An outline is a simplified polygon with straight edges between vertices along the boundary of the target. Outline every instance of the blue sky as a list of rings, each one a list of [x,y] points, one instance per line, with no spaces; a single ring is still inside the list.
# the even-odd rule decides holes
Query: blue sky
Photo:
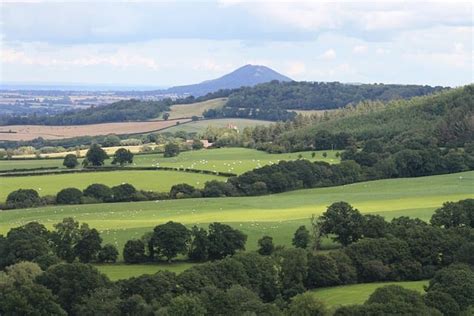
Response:
[[[473,82],[473,7],[470,2],[442,1],[383,1],[367,2],[345,1],[252,1],[226,0],[210,2],[196,1],[191,2],[179,1],[158,2],[154,1],[113,2],[109,1],[28,1],[21,3],[5,0],[0,6],[0,82],[68,83],[165,86],[193,83],[217,77],[245,64],[260,64],[268,66],[296,80],[323,81],[403,83],[457,86]]]

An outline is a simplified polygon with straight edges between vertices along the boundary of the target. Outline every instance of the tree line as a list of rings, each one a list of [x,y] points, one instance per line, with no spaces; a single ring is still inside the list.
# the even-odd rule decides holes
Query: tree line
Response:
[[[99,314],[126,315],[218,315],[226,314],[287,315],[330,315],[327,306],[308,291],[315,288],[366,282],[431,279],[424,295],[396,286],[383,287],[375,291],[363,305],[341,307],[331,311],[336,315],[381,315],[394,314],[429,315],[469,315],[474,305],[474,241],[472,237],[474,200],[446,203],[434,213],[429,224],[417,219],[399,217],[387,222],[380,216],[364,215],[345,202],[335,202],[318,218],[312,218],[309,230],[303,226],[294,233],[293,247],[274,246],[270,236],[261,237],[258,252],[243,252],[236,249],[236,253],[214,252],[219,254],[208,262],[194,266],[178,275],[165,271],[112,282],[92,266],[82,263],[86,259],[98,257],[98,240],[86,224],[80,225],[72,219],[65,219],[50,232],[42,225],[34,222],[10,230],[6,237],[0,237],[0,247],[4,277],[0,278],[0,310],[2,314],[94,315]],[[168,261],[168,256],[181,251],[180,245],[184,243],[196,250],[196,244],[207,244],[200,241],[193,246],[197,235],[185,230],[177,223],[170,222],[156,227],[148,237],[155,253]],[[318,251],[318,238],[328,234],[341,243],[342,248],[323,253]],[[220,241],[215,224],[210,224],[207,240],[209,250],[214,242],[223,247],[228,239],[234,240],[231,233]]]

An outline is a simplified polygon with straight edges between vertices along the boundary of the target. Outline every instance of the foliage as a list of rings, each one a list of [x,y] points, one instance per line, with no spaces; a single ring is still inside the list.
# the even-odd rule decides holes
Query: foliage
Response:
[[[355,209],[349,204],[345,202],[336,202],[329,206],[326,212],[322,214],[319,220],[321,232],[323,235],[334,234],[337,236],[332,239],[339,242],[343,245],[346,246],[353,242],[354,242],[361,238],[363,233],[364,218],[357,209]]]
[[[79,165],[79,163],[75,154],[67,154],[64,159],[63,164],[66,167],[70,169],[72,169]]]
[[[171,142],[170,142],[166,144],[164,150],[164,157],[168,158],[169,157],[174,157],[179,155],[180,151],[179,145],[175,143]]]
[[[139,240],[131,240],[127,241],[124,247],[123,253],[124,261],[127,263],[138,263],[143,261],[145,257],[145,245],[143,241]]]
[[[208,253],[210,259],[221,259],[229,255],[233,255],[239,250],[245,250],[245,243],[247,239],[247,236],[238,230],[234,229],[228,225],[215,222],[209,225],[209,231],[208,235],[209,243],[209,248]]]
[[[86,154],[85,159],[82,163],[86,165],[90,164],[93,166],[101,166],[104,164],[104,160],[109,159],[109,158],[105,151],[97,144],[92,144]]]
[[[20,189],[10,193],[7,197],[6,201],[7,205],[12,208],[25,208],[35,206],[40,203],[40,199],[39,195],[36,190],[30,189]]]
[[[56,203],[59,204],[79,204],[82,202],[82,198],[83,194],[79,189],[75,188],[65,188],[58,192],[57,196],[56,197]]]
[[[275,248],[274,244],[273,243],[273,238],[269,236],[263,236],[262,238],[258,240],[259,250],[258,248],[258,253],[261,255],[267,256],[272,254]]]
[[[327,310],[323,302],[318,299],[310,293],[304,293],[296,296],[292,298],[291,302],[288,307],[287,315],[296,316],[321,316],[328,315]]]
[[[152,237],[150,241],[150,244],[154,251],[158,256],[164,256],[169,262],[180,253],[185,254],[188,248],[188,246],[191,240],[191,234],[189,230],[182,224],[170,221],[164,224],[156,226]]]
[[[118,251],[117,249],[114,245],[110,244],[106,244],[99,250],[98,255],[98,261],[104,263],[115,263],[117,259],[118,255]]]
[[[113,193],[111,189],[107,186],[103,184],[90,184],[83,192],[84,196],[93,198],[98,201],[105,202],[111,201],[113,198]]]
[[[308,246],[310,242],[310,234],[306,227],[303,225],[298,228],[295,233],[293,238],[292,243],[295,247],[300,248],[306,249]]]
[[[126,164],[133,163],[133,155],[130,150],[124,148],[120,148],[115,152],[114,157],[112,163],[114,165],[118,163],[121,167],[122,166]]]

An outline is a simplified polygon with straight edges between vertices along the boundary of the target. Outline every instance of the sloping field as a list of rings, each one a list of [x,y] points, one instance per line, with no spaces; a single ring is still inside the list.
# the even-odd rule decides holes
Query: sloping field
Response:
[[[162,154],[152,154],[136,155],[132,166],[147,167],[160,166],[164,167],[189,168],[225,172],[229,172],[239,174],[252,169],[283,160],[293,160],[298,159],[301,154],[302,158],[313,161],[324,161],[330,163],[338,163],[340,159],[336,157],[336,151],[316,151],[313,158],[311,152],[300,152],[281,154],[270,154],[265,152],[252,149],[240,148],[220,148],[218,149],[207,149],[203,150],[182,152],[176,157],[164,158]],[[0,171],[16,169],[58,167],[62,168],[63,159],[32,159],[30,160],[0,160]],[[119,147],[113,147],[113,151],[108,148],[104,148],[109,154],[113,153]],[[110,165],[112,159],[106,160],[106,165]],[[322,153],[327,153],[325,158]]]
[[[186,118],[190,118],[194,116],[202,117],[203,112],[209,109],[215,109],[220,108],[227,102],[227,98],[216,98],[218,99],[213,99],[201,102],[198,102],[190,104],[182,104],[172,105],[169,118],[171,119]]]
[[[224,119],[216,119],[202,120],[179,125],[180,126],[173,126],[162,131],[163,132],[169,132],[174,133],[178,131],[184,131],[190,133],[202,133],[208,126],[219,127],[226,127],[230,124],[235,125],[241,131],[246,127],[251,127],[259,125],[264,125],[266,126],[274,122],[269,121],[248,119],[230,118]]]
[[[146,170],[148,171],[115,171],[89,172],[65,174],[56,174],[28,176],[4,177],[0,178],[0,201],[5,201],[8,194],[13,191],[21,188],[28,189],[28,188],[37,190],[40,195],[46,195],[55,194],[63,188],[74,187],[81,189],[85,189],[88,185],[95,183],[105,184],[109,186],[113,186],[125,183],[133,184],[137,189],[146,190],[151,190],[161,192],[169,192],[172,185],[183,183],[187,183],[196,187],[203,187],[206,181],[215,180],[225,180],[226,178],[217,176],[194,173],[170,171]]]
[[[20,141],[21,140],[31,140],[40,137],[47,139],[61,139],[82,136],[95,136],[111,134],[115,134],[119,135],[128,134],[144,133],[161,130],[175,125],[179,122],[180,124],[190,121],[189,119],[182,119],[178,120],[158,121],[123,122],[119,123],[109,123],[82,125],[52,126],[30,125],[20,125],[0,126],[0,140]]]
[[[414,290],[424,294],[424,286],[429,284],[427,280],[420,281],[390,282],[369,283],[340,286],[327,288],[323,288],[311,291],[314,295],[316,297],[324,302],[328,307],[333,308],[339,306],[355,304],[363,304],[377,288],[389,285],[397,285],[407,289]]]
[[[409,216],[429,220],[434,210],[439,207],[446,201],[455,201],[467,198],[474,198],[474,171],[463,173],[416,178],[380,180],[336,187],[302,190],[272,195],[253,197],[190,199],[161,201],[44,207],[33,209],[25,209],[0,212],[0,234],[5,234],[9,229],[31,221],[39,221],[51,228],[54,223],[61,221],[64,217],[73,216],[77,220],[86,222],[100,231],[105,241],[116,244],[121,251],[126,240],[139,237],[157,225],[171,220],[190,225],[200,225],[205,226],[216,221],[228,223],[248,234],[247,249],[256,249],[258,239],[265,235],[273,236],[275,244],[289,245],[294,232],[299,225],[309,225],[309,219],[312,214],[320,214],[326,210],[327,206],[336,201],[346,201],[352,204],[362,212],[380,214],[387,219],[400,216]],[[157,179],[156,182],[166,181]]]

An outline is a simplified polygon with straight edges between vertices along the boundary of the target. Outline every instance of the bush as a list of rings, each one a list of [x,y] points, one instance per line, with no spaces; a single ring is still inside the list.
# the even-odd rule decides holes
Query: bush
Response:
[[[118,255],[118,251],[116,247],[110,244],[105,244],[99,252],[98,255],[98,261],[103,263],[107,262],[108,263],[115,263],[117,259]]]
[[[103,184],[90,184],[83,192],[84,196],[93,198],[99,201],[106,202],[111,201],[113,197],[113,193],[111,189],[107,186]]]
[[[6,203],[9,208],[26,208],[35,206],[39,205],[41,201],[39,195],[36,190],[30,189],[20,189],[10,193],[7,197]]]
[[[124,261],[127,263],[132,263],[130,264],[143,262],[145,259],[145,245],[143,241],[139,240],[128,240],[125,245],[124,248],[123,253]]]
[[[64,189],[59,192],[58,193],[56,197],[56,203],[59,204],[79,204],[81,203],[82,195],[83,197],[82,191],[76,188],[67,188],[65,189]]]
[[[125,183],[117,186],[112,187],[113,196],[113,200],[117,202],[121,202],[134,201],[135,199],[136,190],[134,186]]]
[[[76,155],[72,154],[69,154],[65,156],[63,163],[64,166],[70,169],[74,168],[79,165],[79,163]]]

